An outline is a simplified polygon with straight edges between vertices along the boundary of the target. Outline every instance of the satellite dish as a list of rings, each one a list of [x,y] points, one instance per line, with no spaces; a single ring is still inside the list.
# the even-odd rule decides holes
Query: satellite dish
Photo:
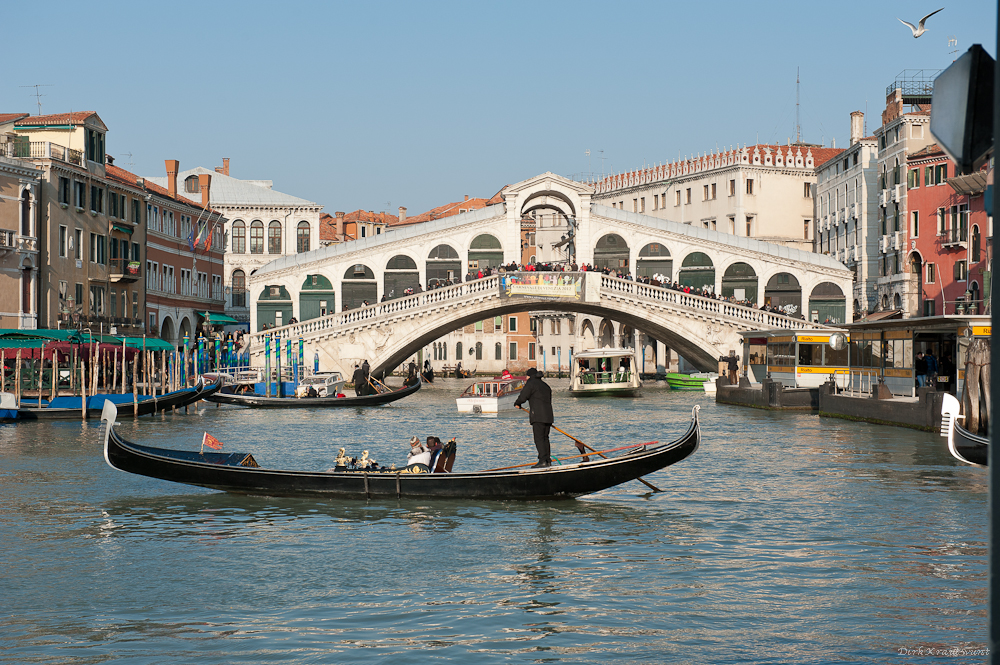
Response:
[[[833,350],[838,351],[843,350],[847,344],[847,339],[845,333],[837,332],[830,335],[829,345]]]

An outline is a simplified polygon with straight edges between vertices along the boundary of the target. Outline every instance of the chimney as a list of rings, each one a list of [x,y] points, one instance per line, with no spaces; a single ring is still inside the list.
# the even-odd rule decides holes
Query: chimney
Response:
[[[223,175],[228,176],[230,175],[230,158],[223,158],[223,172],[222,170]]]
[[[176,198],[177,194],[177,176],[179,169],[179,160],[165,160],[168,190],[170,197]]]
[[[855,145],[863,138],[864,130],[864,112],[860,111],[851,112],[850,137],[850,145]]]
[[[398,210],[399,223],[404,223],[406,220],[406,216],[407,208],[400,206]]]
[[[464,197],[464,200],[467,202],[469,199],[469,195],[466,194]]]
[[[202,205],[206,208],[210,206],[210,198],[211,174],[199,174],[198,177],[199,183],[199,187],[202,197]]]
[[[344,222],[345,212],[335,212],[336,220],[335,227],[336,237],[338,241],[344,241]]]

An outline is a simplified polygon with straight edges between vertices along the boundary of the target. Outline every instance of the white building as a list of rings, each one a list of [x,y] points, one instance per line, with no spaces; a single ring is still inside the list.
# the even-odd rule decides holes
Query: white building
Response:
[[[229,159],[224,159],[224,166],[213,170],[200,167],[178,173],[184,194],[199,194],[199,174],[211,174],[210,205],[226,217],[224,235],[226,244],[225,259],[226,314],[243,323],[250,322],[250,303],[260,295],[247,293],[248,278],[256,269],[282,256],[307,252],[320,247],[320,215],[323,205],[274,190],[271,180],[242,180],[229,176]],[[316,283],[303,284],[301,288],[314,290],[317,297],[308,302],[317,308],[315,316],[327,313],[322,306],[324,294],[333,287],[316,279]],[[274,309],[270,323],[280,323],[281,309]],[[167,178],[146,178],[165,187]]]
[[[873,137],[864,137],[864,112],[856,111],[851,113],[850,146],[842,153],[817,167],[817,182],[815,196],[815,252],[827,254],[845,264],[854,272],[853,309],[856,316],[876,307],[873,287],[879,274],[878,264],[881,238],[875,227],[878,207],[876,182],[877,172],[877,140]]]
[[[755,145],[703,155],[613,176],[595,184],[594,203],[730,234],[812,251],[813,189],[816,178],[815,166],[830,160],[843,150],[807,144],[789,145]]]

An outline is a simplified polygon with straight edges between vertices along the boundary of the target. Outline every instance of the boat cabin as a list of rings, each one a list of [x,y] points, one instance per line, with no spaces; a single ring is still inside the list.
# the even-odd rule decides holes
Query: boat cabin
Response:
[[[848,368],[848,351],[845,345],[838,350],[830,344],[832,334],[838,332],[846,336],[845,331],[837,329],[811,330],[776,329],[760,331],[747,331],[742,333],[743,358],[742,365],[752,382],[758,383],[767,377],[780,382],[786,387],[818,387],[835,375],[846,387],[846,372]]]
[[[641,387],[640,375],[635,350],[627,348],[603,348],[578,352],[574,355],[571,370],[570,392],[575,395],[608,393],[629,394],[636,394]]]

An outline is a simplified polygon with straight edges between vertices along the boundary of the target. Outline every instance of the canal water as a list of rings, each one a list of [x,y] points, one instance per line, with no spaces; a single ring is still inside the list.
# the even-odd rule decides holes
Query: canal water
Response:
[[[636,399],[579,399],[568,396],[566,381],[552,380],[557,425],[597,448],[677,437],[686,428],[693,404],[702,405],[703,444],[692,458],[647,477],[662,493],[634,482],[588,497],[562,502],[326,501],[233,496],[122,473],[105,465],[95,422],[28,423],[0,428],[0,662],[25,663],[696,663],[930,662],[925,654],[948,654],[948,663],[983,662],[986,631],[986,472],[954,462],[937,434],[719,405],[706,395],[649,387]],[[457,414],[454,399],[468,382],[442,379],[391,406],[361,410],[262,412],[210,405],[189,413],[128,420],[121,426],[126,438],[151,445],[196,449],[205,430],[224,442],[226,451],[251,451],[263,466],[311,469],[330,467],[340,445],[386,463],[404,461],[410,435],[459,438],[458,469],[468,470],[534,461],[526,415],[517,412],[493,418]],[[575,454],[570,441],[553,430],[554,454]]]

